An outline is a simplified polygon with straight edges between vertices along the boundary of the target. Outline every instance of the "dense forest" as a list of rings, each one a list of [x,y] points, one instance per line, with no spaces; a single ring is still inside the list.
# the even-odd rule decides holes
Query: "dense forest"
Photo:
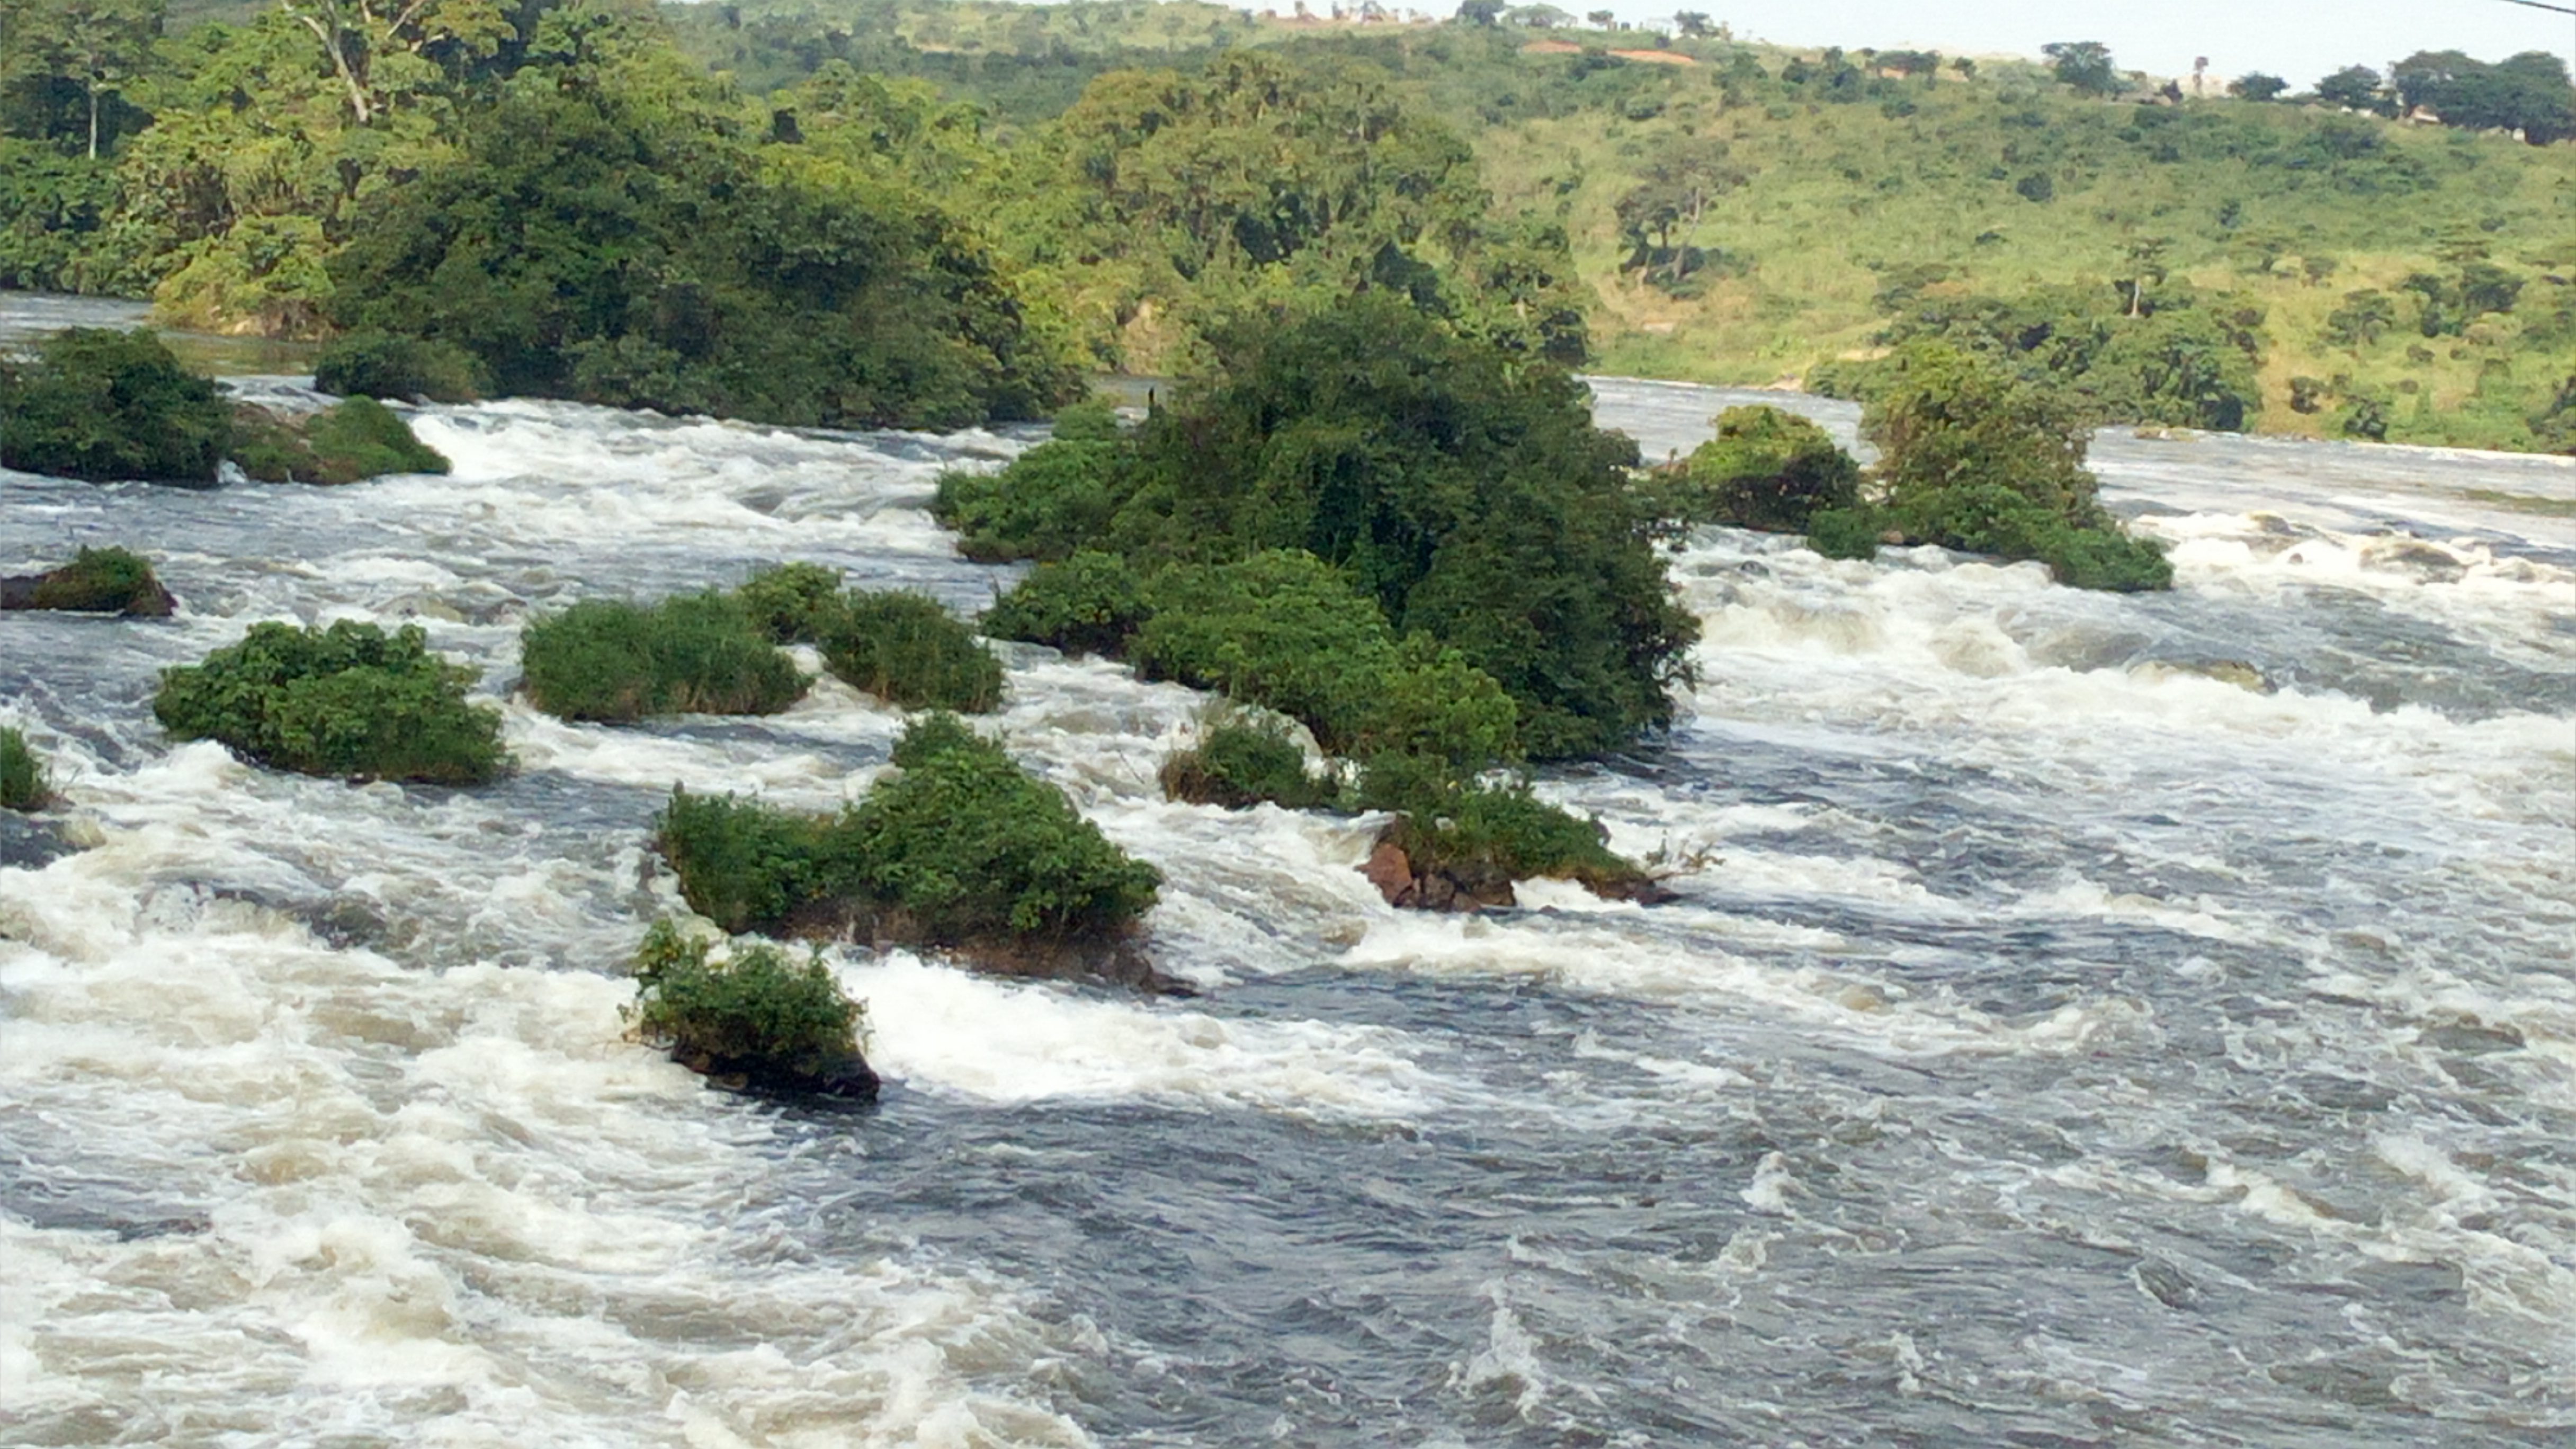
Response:
[[[150,297],[171,325],[296,338],[404,330],[453,351],[484,387],[812,424],[1042,416],[1078,391],[1083,369],[1189,372],[1229,316],[1305,296],[1394,290],[1456,331],[1520,355],[1643,375],[1867,392],[1887,351],[1922,341],[1968,348],[2069,396],[2090,419],[2524,449],[2576,449],[2576,122],[2565,64],[2554,56],[2366,58],[2301,88],[2274,76],[2145,78],[2080,40],[2033,62],[1751,45],[1688,13],[1673,35],[1587,28],[1555,8],[1471,2],[1437,24],[1368,4],[1331,19],[1142,0],[1048,6],[903,0],[752,0],[655,8],[635,0],[0,0],[0,285]]]

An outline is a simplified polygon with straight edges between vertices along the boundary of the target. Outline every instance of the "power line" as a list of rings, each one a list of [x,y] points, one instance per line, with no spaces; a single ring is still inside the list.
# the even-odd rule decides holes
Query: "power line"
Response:
[[[2506,2],[2569,15],[2576,15],[2576,8],[2557,4],[2547,3],[2543,0],[2506,0]]]

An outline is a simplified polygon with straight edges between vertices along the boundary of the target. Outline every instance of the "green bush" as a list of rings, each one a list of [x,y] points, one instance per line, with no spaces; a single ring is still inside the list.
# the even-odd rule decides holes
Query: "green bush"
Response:
[[[0,809],[28,812],[43,808],[51,798],[48,774],[19,728],[0,726]]]
[[[1884,524],[1874,512],[1864,507],[1817,509],[1810,514],[1807,523],[1807,541],[1810,548],[1828,558],[1864,560],[1876,557]]]
[[[1940,343],[1915,343],[1891,356],[1886,386],[1865,406],[1862,431],[1882,452],[1877,471],[1887,518],[1907,536],[1971,552],[2047,561],[2058,580],[2076,586],[2127,590],[2170,586],[2170,570],[2157,548],[2130,538],[2097,501],[2097,483],[2084,464],[2089,438],[2080,407],[2063,396],[2019,378],[2000,364]]]
[[[846,596],[828,626],[821,644],[832,672],[848,684],[904,708],[988,712],[999,705],[1004,676],[998,659],[935,599],[911,592],[876,592]]]
[[[1339,795],[1334,781],[1309,775],[1304,752],[1277,719],[1244,721],[1213,713],[1195,745],[1167,756],[1158,775],[1167,798],[1240,810],[1265,800],[1292,811],[1327,806]]]
[[[495,709],[466,704],[464,690],[477,673],[428,652],[422,629],[409,625],[391,637],[372,624],[342,621],[320,630],[271,622],[255,624],[240,643],[213,651],[198,665],[166,669],[153,704],[157,719],[177,739],[214,738],[258,763],[309,774],[464,784],[491,780],[506,763]]]
[[[913,722],[894,750],[899,772],[880,781],[862,802],[836,816],[798,816],[750,803],[676,793],[657,825],[657,840],[692,907],[729,930],[860,930],[894,939],[968,948],[1107,940],[1121,935],[1154,903],[1160,872],[1123,854],[1077,813],[1061,791],[1028,775],[998,746],[974,734],[953,716],[935,713]]]
[[[798,561],[755,572],[734,594],[755,626],[775,643],[819,642],[837,616],[843,575],[840,570]]]
[[[2115,529],[2070,529],[2062,531],[2043,555],[2057,582],[2071,587],[2120,592],[2156,591],[2171,588],[2173,573],[2171,563],[2158,543]]]
[[[761,1086],[821,1089],[839,1094],[873,1098],[878,1083],[860,1053],[864,1006],[845,995],[817,953],[800,964],[776,946],[755,943],[733,947],[722,961],[712,961],[709,942],[683,938],[670,921],[660,921],[651,928],[633,961],[638,997],[623,1013],[637,1039],[664,1049],[687,1067],[713,1075],[740,1075]]]
[[[315,386],[322,391],[347,397],[418,399],[442,403],[461,403],[476,400],[487,392],[478,361],[462,348],[443,341],[365,331],[344,337],[325,348],[315,365]]]
[[[83,546],[72,562],[28,579],[0,583],[0,606],[25,609],[124,614],[145,617],[167,617],[175,604],[145,559],[121,547],[97,549]]]
[[[1377,605],[1357,593],[1337,571],[1303,550],[1273,550],[1227,566],[1176,566],[1154,581],[1149,592],[1154,613],[1132,638],[1129,656],[1147,679],[1170,679],[1278,711],[1307,724],[1325,749],[1344,753],[1357,743],[1375,704],[1375,684],[1393,662],[1397,641]]]
[[[295,423],[248,405],[235,408],[231,457],[247,476],[258,481],[342,485],[394,473],[447,473],[452,465],[443,455],[421,443],[401,418],[372,398],[358,395]]]
[[[750,802],[677,790],[656,823],[656,847],[674,869],[687,904],[728,933],[790,931],[800,914],[820,902],[851,894],[856,885],[856,873],[839,845],[835,818],[794,815]]]
[[[1363,797],[1375,807],[1397,809],[1399,816],[1384,838],[1403,850],[1415,874],[1443,873],[1470,887],[1538,877],[1572,880],[1605,895],[1632,894],[1647,878],[1637,866],[1609,850],[1598,822],[1580,817],[1537,799],[1524,780],[1504,784],[1456,783],[1406,771],[1391,761],[1373,763],[1363,778]]]
[[[999,474],[943,473],[932,506],[933,517],[960,534],[959,549],[966,557],[983,562],[1062,559],[1106,534],[1119,500],[1114,483],[1123,458],[1114,439],[1066,438],[1041,443],[1018,456]]]
[[[1717,436],[1695,449],[1667,490],[1664,507],[1684,521],[1784,532],[1803,532],[1811,514],[1820,509],[1849,509],[1858,503],[1859,464],[1835,444],[1822,426],[1772,406],[1731,407],[1716,418]]]
[[[44,474],[93,480],[138,479],[212,484],[231,437],[231,414],[212,383],[186,371],[165,345],[148,333],[76,328],[56,333],[42,343],[32,364],[0,364],[0,465]]]
[[[1156,868],[1128,857],[1077,812],[1061,790],[1027,774],[1000,746],[965,731],[955,720],[936,717],[913,724],[895,755],[903,773],[878,783],[847,818],[861,878],[874,898],[901,919],[906,934],[946,946],[1029,936],[1051,941],[1108,939],[1122,933],[1154,904],[1161,877]]]
[[[565,719],[618,722],[671,713],[768,714],[788,708],[802,695],[807,682],[732,596],[711,592],[670,598],[650,607],[608,600],[582,601],[559,615],[529,623],[522,635],[522,661],[528,695],[538,707]]]
[[[979,623],[987,636],[1048,645],[1072,654],[1119,655],[1128,640],[1151,616],[1141,575],[1119,555],[1083,550],[1060,561],[1039,563],[1011,590],[996,600],[983,614]]]

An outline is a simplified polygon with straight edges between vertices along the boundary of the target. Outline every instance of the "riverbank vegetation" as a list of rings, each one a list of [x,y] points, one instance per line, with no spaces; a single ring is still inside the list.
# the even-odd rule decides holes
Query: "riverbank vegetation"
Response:
[[[241,642],[212,651],[200,664],[165,669],[153,702],[154,715],[175,740],[214,739],[256,763],[306,774],[461,785],[488,782],[506,766],[497,710],[465,701],[464,691],[477,672],[429,652],[423,630],[411,625],[390,636],[377,626],[343,620],[320,629],[270,622],[254,624]]]
[[[381,13],[326,6],[322,25],[250,0],[82,0],[113,63],[83,64],[61,44],[16,47],[0,80],[0,284],[153,296],[165,321],[298,337],[357,331],[441,349],[438,368],[351,389],[401,397],[520,391],[790,422],[949,424],[1051,411],[1085,367],[1186,371],[1205,356],[1207,329],[1246,307],[1316,291],[1391,290],[1508,351],[1643,375],[1764,384],[1929,336],[1991,352],[2069,386],[2096,420],[2517,448],[2565,448],[2576,431],[2576,267],[2560,203],[2576,172],[2564,62],[2538,53],[2491,62],[2443,51],[2286,85],[2184,86],[2123,71],[2095,46],[2080,66],[1752,45],[1701,22],[1676,35],[1586,29],[1543,8],[1469,11],[1441,24],[1269,17],[1186,1],[1045,7],[963,0],[757,0],[653,9],[634,0],[437,1]],[[46,36],[60,7],[11,0]]]

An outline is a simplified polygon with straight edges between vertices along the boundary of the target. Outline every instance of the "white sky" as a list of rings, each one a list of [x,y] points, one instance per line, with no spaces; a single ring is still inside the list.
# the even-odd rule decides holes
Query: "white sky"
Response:
[[[2132,0],[2128,3],[2088,3],[2084,0],[1551,0],[1577,15],[1604,4],[1629,21],[1662,23],[1674,10],[1696,10],[1733,27],[1734,34],[1788,45],[1938,49],[1945,54],[2012,53],[2034,56],[2047,42],[2094,40],[2108,45],[2120,67],[2162,75],[2189,75],[2195,56],[2209,56],[2212,75],[2227,78],[2258,70],[2281,75],[2300,88],[2349,63],[2379,68],[2420,50],[2457,49],[2490,62],[2520,51],[2547,50],[2576,61],[2576,17],[2493,0]]]

